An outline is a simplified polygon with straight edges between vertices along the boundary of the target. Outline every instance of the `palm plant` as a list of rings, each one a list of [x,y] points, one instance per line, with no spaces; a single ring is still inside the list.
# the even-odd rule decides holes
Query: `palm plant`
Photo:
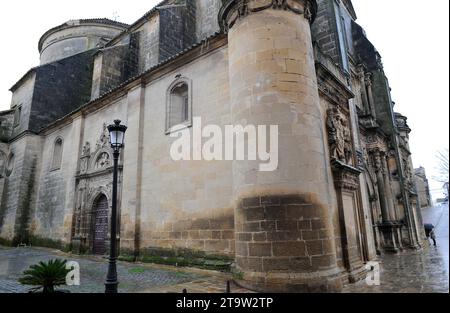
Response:
[[[43,293],[55,293],[55,287],[66,284],[66,277],[70,270],[71,269],[66,269],[66,260],[55,259],[47,262],[39,262],[39,264],[33,265],[27,270],[23,272],[23,276],[18,280],[21,284],[25,285],[38,286],[31,289],[32,293],[42,289]]]

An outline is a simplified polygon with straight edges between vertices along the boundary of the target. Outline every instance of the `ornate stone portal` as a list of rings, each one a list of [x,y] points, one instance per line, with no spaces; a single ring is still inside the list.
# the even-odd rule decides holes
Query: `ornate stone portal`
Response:
[[[351,130],[350,115],[347,110],[339,105],[335,105],[327,111],[327,126],[332,170],[337,199],[339,216],[340,233],[342,252],[342,260],[343,266],[349,271],[349,280],[352,282],[359,280],[364,275],[363,260],[363,251],[362,232],[360,228],[362,224],[362,220],[360,204],[358,200],[359,186],[359,177],[362,172],[360,169],[355,168],[355,160],[357,160],[353,147],[353,142]],[[341,105],[347,105],[345,102]]]
[[[397,216],[394,201],[391,182],[391,176],[389,166],[389,149],[387,143],[383,140],[383,135],[376,132],[368,134],[366,141],[369,156],[368,164],[369,166],[368,171],[373,175],[373,187],[377,194],[375,202],[379,208],[380,216],[375,218],[374,222],[375,224],[377,236],[380,240],[380,245],[385,252],[395,253],[402,249],[401,230],[403,224],[397,220]]]
[[[113,166],[111,161],[112,151],[110,147],[108,131],[104,123],[100,137],[95,146],[95,150],[91,152],[91,144],[87,141],[83,147],[79,165],[79,171],[76,177],[76,202],[74,210],[74,214],[72,230],[72,251],[79,253],[92,253],[96,223],[95,225],[96,216],[95,207],[96,202],[100,197],[105,196],[108,200],[108,208],[112,205],[111,201],[112,197],[112,182]],[[119,164],[119,199],[121,194],[120,190],[123,166]],[[110,220],[110,213],[108,209],[108,223]],[[118,217],[120,218],[120,207]],[[120,198],[118,202],[120,205]]]

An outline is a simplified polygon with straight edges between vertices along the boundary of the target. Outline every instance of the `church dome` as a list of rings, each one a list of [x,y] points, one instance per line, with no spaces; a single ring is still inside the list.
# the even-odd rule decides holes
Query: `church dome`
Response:
[[[84,19],[82,20],[72,20],[49,30],[42,36],[39,42],[39,50],[41,57],[41,65],[48,63],[80,53],[94,48],[100,44],[106,43],[120,33],[127,29],[129,25],[107,19]]]

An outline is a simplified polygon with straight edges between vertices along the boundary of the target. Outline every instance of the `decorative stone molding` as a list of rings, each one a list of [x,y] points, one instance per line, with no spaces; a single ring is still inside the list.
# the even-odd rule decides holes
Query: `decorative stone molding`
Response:
[[[335,185],[337,189],[350,192],[359,190],[359,175],[363,172],[355,168],[347,165],[337,160],[332,160],[332,166],[333,174]]]
[[[364,74],[364,78],[365,84],[367,88],[371,88],[372,86],[372,80],[373,74],[369,72],[368,72]]]
[[[223,4],[219,12],[219,22],[222,30],[226,32],[233,27],[237,20],[250,14],[262,11],[269,8],[281,10],[288,10],[297,14],[301,14],[312,24],[316,16],[317,10],[317,4],[315,0],[222,0]]]
[[[386,168],[384,167],[384,163],[382,159],[384,156],[384,152],[377,149],[373,153],[373,161],[375,170],[377,173],[380,172],[384,175],[385,173],[386,175]]]
[[[360,170],[364,170],[366,166],[366,159],[363,151],[358,150],[356,151],[357,161],[357,166]]]

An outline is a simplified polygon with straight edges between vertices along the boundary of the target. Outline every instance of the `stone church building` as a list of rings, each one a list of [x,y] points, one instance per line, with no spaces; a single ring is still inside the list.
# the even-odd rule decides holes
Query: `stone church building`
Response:
[[[357,22],[351,0],[165,0],[130,25],[106,19],[72,20],[49,30],[39,39],[40,65],[29,70],[12,88],[11,110],[0,112],[0,243],[14,245],[22,243],[59,248],[77,253],[104,254],[108,248],[112,182],[112,156],[106,126],[118,118],[128,127],[119,165],[119,243],[121,255],[201,255],[233,259],[237,279],[242,286],[261,291],[338,291],[345,284],[365,277],[365,264],[383,253],[422,248],[424,235],[409,143],[410,130],[406,117],[396,112],[381,57]],[[259,172],[257,161],[174,161],[170,156],[172,126],[182,124],[191,131],[194,117],[201,117],[204,125],[279,125],[279,164],[274,172]]]
[[[420,204],[421,208],[428,208],[432,206],[433,204],[430,189],[429,182],[427,177],[425,168],[421,167],[414,169],[415,173],[415,181]]]

